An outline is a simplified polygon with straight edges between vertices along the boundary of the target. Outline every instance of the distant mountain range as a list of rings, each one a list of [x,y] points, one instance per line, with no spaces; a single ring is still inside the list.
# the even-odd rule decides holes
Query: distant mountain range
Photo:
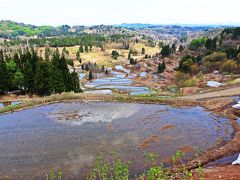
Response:
[[[149,28],[164,27],[168,26],[175,27],[206,27],[211,28],[228,27],[235,27],[235,25],[223,25],[219,24],[218,26],[218,24],[214,25],[213,23],[213,25],[209,24],[206,25],[202,24],[151,24],[143,23],[145,24],[139,23],[125,23],[121,24],[115,26],[131,29],[138,29]]]
[[[72,26],[64,25],[56,27],[50,26],[39,26],[21,23],[15,22],[8,20],[3,20],[1,21],[0,22],[0,38],[12,38],[22,36],[27,36],[31,37],[36,35],[39,37],[48,37],[57,36],[72,35],[76,35],[82,33],[86,30],[88,29],[92,30],[97,27],[99,33],[99,30],[100,29],[107,29],[103,27],[107,27],[108,31],[109,29],[110,28],[115,28],[135,30],[156,28],[165,27],[177,28],[181,27],[185,27],[208,28],[226,27],[228,26],[216,25],[192,25],[182,24],[176,25],[178,24],[172,25],[165,25],[145,24],[137,23],[129,24],[125,23],[117,25],[108,26],[102,25],[89,27],[85,26]],[[104,30],[100,32],[104,33]],[[95,32],[97,31],[92,31]]]

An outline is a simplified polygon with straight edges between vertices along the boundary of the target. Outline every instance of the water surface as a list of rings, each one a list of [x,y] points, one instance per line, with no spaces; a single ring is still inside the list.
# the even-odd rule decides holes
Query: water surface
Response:
[[[137,174],[143,170],[144,159],[143,155],[145,151],[157,152],[159,155],[158,161],[169,163],[170,158],[178,148],[179,149],[188,153],[196,146],[203,150],[205,150],[213,145],[216,141],[223,140],[229,140],[232,130],[226,118],[215,116],[199,107],[189,108],[179,108],[163,105],[157,105],[118,103],[88,102],[84,103],[75,103],[61,103],[44,106],[0,116],[0,176],[8,176],[19,179],[23,179],[37,177],[45,177],[45,173],[52,168],[59,169],[63,172],[65,179],[79,178],[85,175],[93,164],[97,153],[102,152],[106,154],[106,159],[110,159],[110,151],[116,151],[116,157],[125,160],[130,160],[132,163],[130,167],[132,173]]]

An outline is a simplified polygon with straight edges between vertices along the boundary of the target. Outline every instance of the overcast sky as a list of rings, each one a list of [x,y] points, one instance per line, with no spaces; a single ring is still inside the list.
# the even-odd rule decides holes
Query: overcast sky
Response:
[[[73,25],[85,25],[108,24],[133,23],[171,24],[236,24],[240,25],[240,0],[37,0],[0,0],[0,20],[10,20],[38,25],[53,25],[55,26],[64,24]]]

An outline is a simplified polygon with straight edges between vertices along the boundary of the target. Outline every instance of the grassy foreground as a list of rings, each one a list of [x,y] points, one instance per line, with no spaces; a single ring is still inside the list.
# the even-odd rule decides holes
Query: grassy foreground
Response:
[[[116,94],[112,95],[90,95],[79,93],[63,93],[61,94],[57,94],[45,97],[38,98],[27,100],[25,100],[20,104],[8,106],[0,109],[0,114],[18,111],[38,106],[50,104],[59,102],[76,101],[100,101],[119,102],[137,103],[156,104],[165,104],[177,106],[196,106],[200,105],[199,102],[195,101],[187,100],[180,100],[173,97],[145,96],[133,96]]]

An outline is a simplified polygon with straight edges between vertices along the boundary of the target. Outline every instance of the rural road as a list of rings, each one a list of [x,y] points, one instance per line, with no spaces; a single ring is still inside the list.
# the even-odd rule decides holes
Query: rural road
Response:
[[[198,100],[210,98],[224,97],[229,96],[236,96],[240,95],[240,87],[233,87],[231,88],[230,88],[222,90],[211,92],[204,93],[200,94],[190,95],[179,97],[179,99],[185,99]]]

